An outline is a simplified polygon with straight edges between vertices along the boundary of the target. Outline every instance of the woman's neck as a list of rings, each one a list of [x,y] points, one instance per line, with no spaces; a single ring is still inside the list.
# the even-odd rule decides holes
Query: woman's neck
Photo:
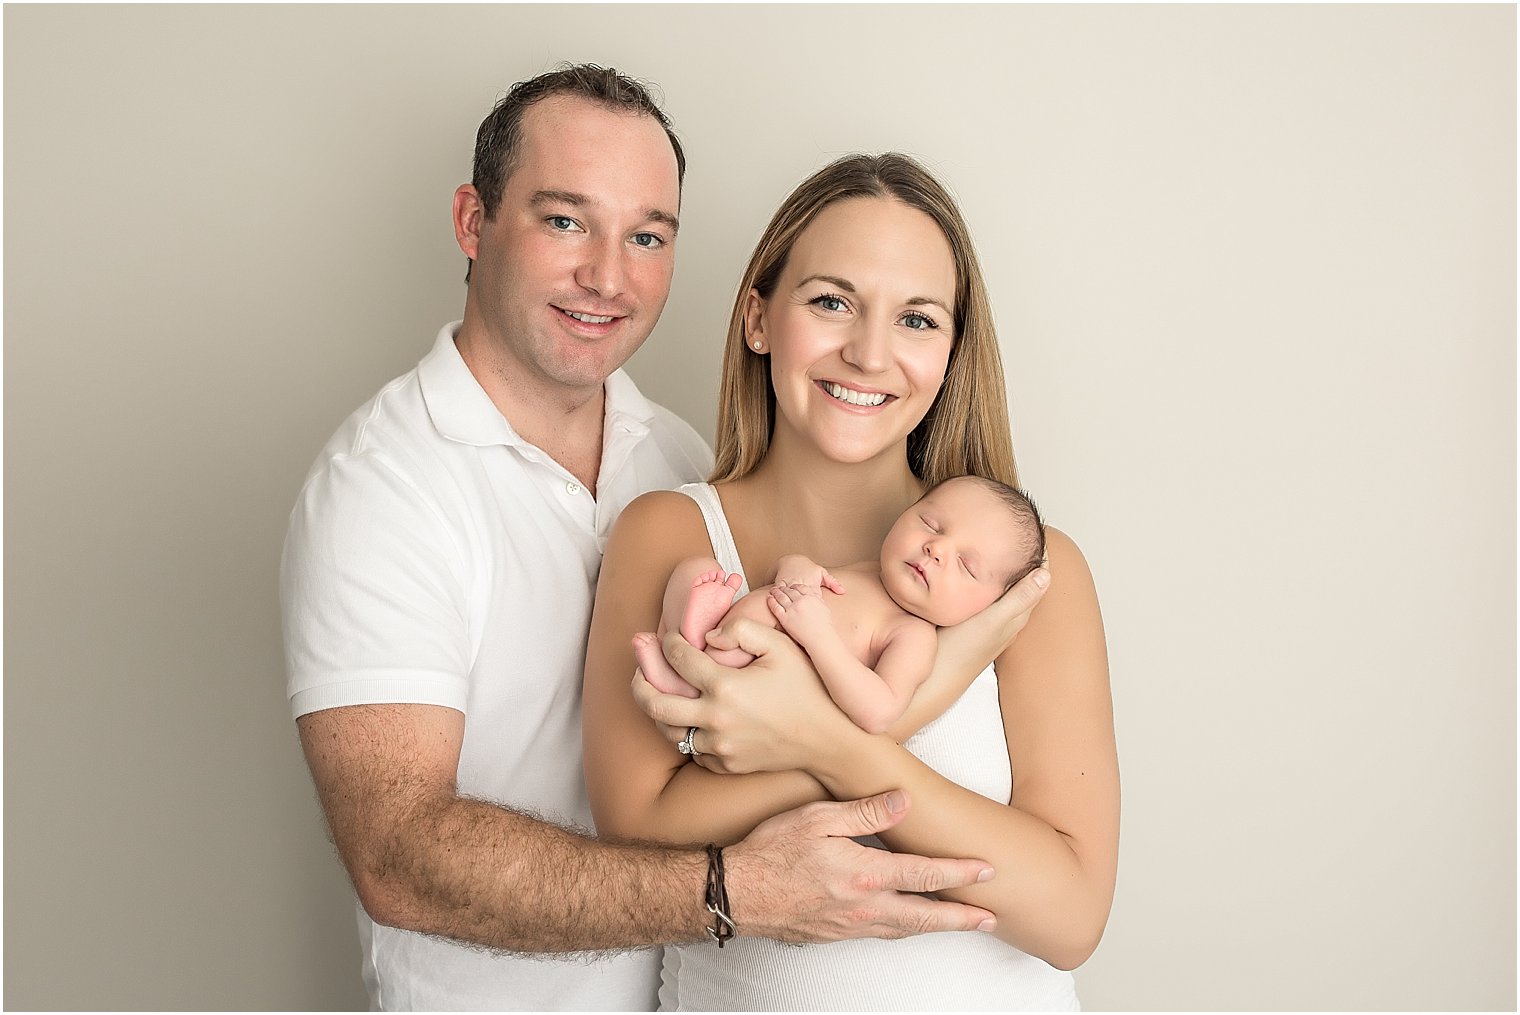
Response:
[[[726,499],[731,521],[737,521],[735,536],[750,568],[773,568],[776,557],[786,553],[802,553],[829,567],[878,558],[882,540],[903,510],[922,495],[923,485],[908,468],[905,444],[868,462],[845,464],[828,460],[815,452],[803,453],[782,441],[774,443],[756,471],[733,484]]]

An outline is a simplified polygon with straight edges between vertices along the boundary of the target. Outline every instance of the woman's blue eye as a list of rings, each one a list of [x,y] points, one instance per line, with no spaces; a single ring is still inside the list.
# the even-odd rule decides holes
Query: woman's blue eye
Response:
[[[824,295],[816,298],[813,302],[821,309],[832,312],[841,312],[847,309],[847,306],[842,298],[832,295]]]
[[[933,319],[921,314],[914,313],[910,313],[903,318],[903,323],[911,330],[928,330],[937,328],[938,324]]]

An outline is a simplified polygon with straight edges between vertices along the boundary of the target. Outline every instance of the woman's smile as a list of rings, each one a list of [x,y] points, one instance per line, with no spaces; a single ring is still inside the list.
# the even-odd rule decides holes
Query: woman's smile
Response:
[[[877,409],[896,400],[896,396],[884,391],[849,386],[833,381],[824,380],[816,382],[816,386],[832,401],[839,403],[844,408],[860,410]]]

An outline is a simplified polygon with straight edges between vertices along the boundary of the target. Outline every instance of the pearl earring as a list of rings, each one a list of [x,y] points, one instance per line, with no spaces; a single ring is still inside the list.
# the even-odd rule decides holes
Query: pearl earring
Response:
[[[757,351],[761,350],[763,342],[757,340],[753,342],[753,348]]]

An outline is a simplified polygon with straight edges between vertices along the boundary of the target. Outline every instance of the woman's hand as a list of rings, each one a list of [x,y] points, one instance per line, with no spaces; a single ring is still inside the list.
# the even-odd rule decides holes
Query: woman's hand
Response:
[[[639,707],[656,722],[665,738],[679,745],[691,727],[697,728],[692,741],[698,763],[710,771],[729,774],[767,771],[808,770],[823,755],[846,749],[854,737],[867,736],[834,705],[806,654],[786,633],[740,618],[707,636],[709,645],[724,649],[739,647],[757,657],[743,669],[724,668],[686,642],[676,631],[665,635],[664,654],[670,665],[702,693],[695,699],[660,693],[639,674],[634,676],[633,695]]]
[[[938,647],[931,676],[917,690],[907,710],[889,732],[901,743],[950,707],[985,668],[1011,645],[1026,625],[1050,584],[1050,572],[1042,566],[1024,577],[991,606],[955,627],[939,629]]]

